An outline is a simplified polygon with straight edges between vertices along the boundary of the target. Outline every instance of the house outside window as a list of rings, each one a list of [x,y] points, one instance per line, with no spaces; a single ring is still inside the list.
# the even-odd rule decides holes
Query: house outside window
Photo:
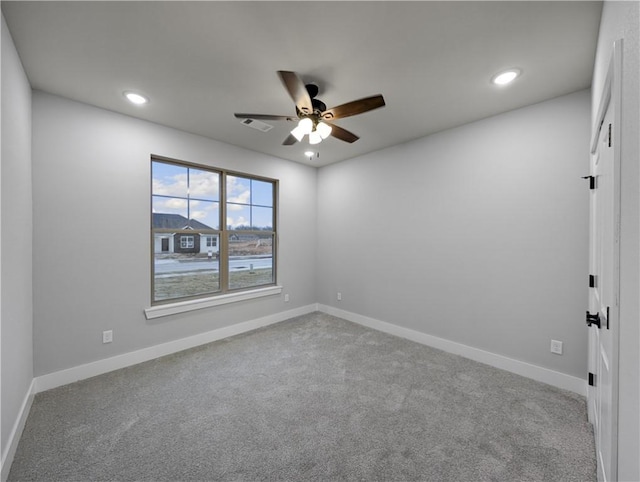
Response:
[[[218,295],[276,284],[276,218],[277,180],[193,164],[154,156],[151,160],[152,184],[151,193],[152,305],[187,299],[214,297]]]

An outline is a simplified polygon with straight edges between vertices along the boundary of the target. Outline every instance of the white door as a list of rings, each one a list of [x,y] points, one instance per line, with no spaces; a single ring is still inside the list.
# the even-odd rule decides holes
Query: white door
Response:
[[[608,100],[603,117],[597,143],[591,159],[590,254],[590,266],[589,310],[586,321],[592,324],[589,328],[589,370],[592,375],[593,386],[589,386],[589,410],[594,426],[599,480],[616,481],[617,425],[617,374],[618,296],[619,248],[618,223],[619,215],[618,190],[619,172],[614,153],[613,133],[615,128],[613,119],[614,103]]]

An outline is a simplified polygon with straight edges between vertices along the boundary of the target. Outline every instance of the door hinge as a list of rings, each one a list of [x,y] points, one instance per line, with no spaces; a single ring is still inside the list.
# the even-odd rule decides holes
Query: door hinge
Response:
[[[588,382],[589,386],[595,386],[595,374],[594,374],[590,372],[588,374]]]
[[[610,307],[607,307],[607,317],[606,328],[608,331],[609,327],[609,321],[610,311]]]
[[[611,147],[612,145],[612,125],[613,124],[609,123],[608,128],[608,147]]]
[[[590,314],[588,310],[586,313],[586,324],[589,326],[595,325],[599,328],[601,328],[601,322],[599,312],[594,315]]]
[[[582,179],[589,179],[589,184],[590,190],[596,189],[596,176],[583,176]]]
[[[594,275],[589,275],[589,287],[591,288],[595,288],[596,286],[596,276]]]

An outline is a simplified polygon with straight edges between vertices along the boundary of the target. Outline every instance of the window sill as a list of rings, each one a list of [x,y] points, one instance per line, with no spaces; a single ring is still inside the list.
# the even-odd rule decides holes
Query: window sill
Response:
[[[144,309],[145,315],[148,320],[161,317],[217,306],[242,301],[268,296],[279,294],[282,292],[282,286],[270,286],[253,290],[227,294],[213,297],[154,306]]]

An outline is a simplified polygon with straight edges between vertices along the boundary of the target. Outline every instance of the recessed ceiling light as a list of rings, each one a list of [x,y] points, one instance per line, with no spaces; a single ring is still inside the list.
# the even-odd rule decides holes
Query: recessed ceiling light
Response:
[[[129,92],[124,92],[124,96],[132,103],[136,105],[141,105],[145,104],[149,102],[148,98],[145,97],[140,94],[133,92],[127,91]]]
[[[496,74],[492,79],[492,83],[499,85],[506,85],[510,83],[522,74],[520,69],[510,69]]]
[[[306,151],[305,150],[304,155],[309,158],[313,157],[314,153],[315,154],[313,151]]]

